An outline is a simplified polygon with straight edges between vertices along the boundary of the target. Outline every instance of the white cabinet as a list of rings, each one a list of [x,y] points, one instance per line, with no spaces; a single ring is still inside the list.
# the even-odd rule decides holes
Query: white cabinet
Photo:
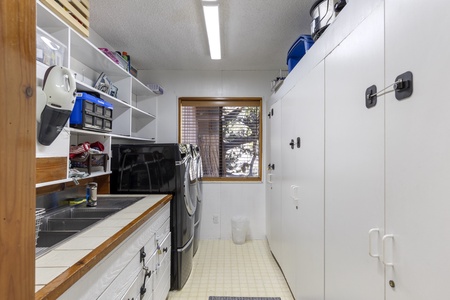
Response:
[[[146,86],[109,58],[88,40],[84,38],[62,21],[44,5],[37,1],[37,27],[38,32],[59,45],[65,49],[62,59],[57,59],[66,67],[72,70],[76,77],[77,91],[98,92],[101,98],[113,105],[113,111],[112,132],[102,133],[71,128],[67,125],[58,137],[50,146],[36,145],[36,154],[38,158],[45,157],[68,157],[70,145],[85,142],[93,142],[98,141],[105,145],[105,153],[110,154],[110,145],[116,140],[122,142],[131,142],[135,141],[154,142],[156,138],[156,95]],[[117,95],[114,97],[93,88],[96,80],[103,71],[118,89]],[[38,60],[37,65],[37,86],[42,86],[43,78],[48,66]],[[109,163],[106,171],[102,170],[92,175],[95,176],[110,173]],[[41,183],[40,185],[50,184],[55,182]],[[67,181],[68,173],[66,177],[61,179]]]
[[[297,263],[297,248],[298,240],[297,231],[300,212],[298,208],[298,198],[299,184],[297,163],[299,156],[299,150],[296,146],[296,140],[300,135],[299,131],[296,125],[297,116],[292,112],[298,112],[299,104],[299,100],[295,92],[289,92],[282,100],[282,122],[281,145],[282,177],[281,190],[282,201],[281,206],[282,210],[281,231],[281,255],[278,260],[287,281],[294,295],[296,295],[297,289],[296,283]]]
[[[294,295],[297,299],[308,298],[318,299],[323,297],[324,283],[323,279],[324,261],[324,218],[323,214],[324,206],[324,96],[323,88],[324,82],[324,64],[321,63],[310,72],[309,76],[301,79],[281,100],[282,112],[280,116],[282,120],[281,145],[281,181],[281,223],[281,254],[276,256]]]
[[[269,136],[270,157],[268,160],[267,183],[268,181],[267,204],[267,236],[270,248],[274,256],[279,260],[281,259],[281,253],[282,215],[281,184],[282,180],[281,176],[282,172],[281,159],[281,138],[282,120],[281,101],[277,101],[269,110],[269,117],[267,122],[269,127]]]
[[[424,2],[400,0],[383,2],[331,51],[323,56],[325,73],[323,82],[313,66],[310,72],[294,73],[296,82],[281,100],[283,125],[282,130],[282,241],[283,250],[279,262],[296,299],[362,300],[390,300],[447,299],[450,292],[447,282],[450,275],[450,262],[446,258],[450,250],[450,240],[448,236],[450,203],[448,199],[450,176],[450,103],[446,96],[446,71],[450,63],[450,43],[446,37],[446,29],[450,27],[450,21],[445,14],[450,8],[449,2],[438,0],[431,5]],[[324,295],[304,293],[310,287],[301,285],[309,280],[304,277],[303,268],[311,270],[307,260],[319,247],[320,243],[310,243],[316,235],[320,236],[320,221],[324,222]],[[318,215],[312,216],[321,206],[307,207],[306,194],[313,181],[317,192],[323,179],[308,167],[317,165],[325,169],[323,219]],[[320,95],[320,90],[304,98],[301,91],[314,90],[315,83],[323,84],[325,92],[325,127],[322,136],[313,116],[320,119],[315,102],[302,107],[302,99]],[[324,141],[324,163],[307,155],[308,161],[303,160],[302,150],[306,151],[308,143],[302,127]],[[392,86],[398,76],[409,70],[413,75],[413,94],[405,100],[397,100]],[[377,98],[377,105],[367,109],[365,90],[375,84],[378,91],[387,90]],[[301,146],[297,154],[292,151],[284,150],[291,138],[295,139],[301,136]],[[326,44],[326,32],[309,53]],[[302,209],[313,217],[304,219]],[[316,150],[320,156],[320,142],[316,141]],[[292,200],[298,201],[298,210],[293,207]]]
[[[325,291],[326,299],[356,300],[363,299],[382,299],[384,292],[383,285],[384,269],[378,258],[369,255],[377,256],[380,252],[379,244],[384,226],[384,98],[379,96],[376,106],[366,109],[364,93],[367,88],[375,84],[380,91],[384,86],[384,27],[383,4],[360,25],[325,59],[326,70],[325,81],[326,104],[325,151],[325,263]],[[369,249],[369,239],[371,239],[372,249]],[[369,231],[376,228],[380,231],[372,230],[369,237]]]
[[[450,262],[448,258],[450,251],[450,240],[449,236],[450,220],[449,184],[450,180],[450,104],[447,93],[450,45],[447,30],[450,26],[448,15],[450,2],[441,0],[431,2],[397,0],[399,1],[386,1],[386,85],[393,83],[398,75],[408,71],[413,72],[413,95],[399,102],[392,93],[386,96],[386,232],[394,237],[385,239],[386,262],[394,265],[386,267],[386,300],[449,299],[450,287],[448,283],[450,276]],[[391,280],[396,284],[394,289],[388,284]]]
[[[296,168],[298,188],[298,194],[293,196],[298,198],[297,203],[299,213],[295,231],[298,238],[297,244],[296,263],[297,273],[295,299],[322,299],[324,294],[324,172],[324,62],[318,65],[302,80],[295,86],[296,94],[295,100],[299,103],[298,109],[295,113],[295,123],[300,139],[300,148],[298,148],[298,161],[294,163]]]
[[[154,280],[153,299],[166,299],[170,289],[170,280],[171,258],[171,236],[169,232],[159,240],[157,239],[158,244],[156,253],[157,257],[154,274],[155,274]]]
[[[124,299],[128,300],[135,299],[166,299],[170,286],[170,256],[171,246],[170,221],[170,203],[168,203],[114,250],[65,292],[59,299]]]

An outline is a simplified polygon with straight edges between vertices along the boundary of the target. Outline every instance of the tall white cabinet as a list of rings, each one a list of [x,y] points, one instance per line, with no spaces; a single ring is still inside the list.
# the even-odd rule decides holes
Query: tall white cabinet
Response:
[[[447,299],[449,295],[450,261],[446,258],[450,250],[450,240],[448,233],[450,226],[450,188],[450,103],[446,94],[447,69],[450,65],[450,42],[445,32],[450,25],[447,15],[450,4],[441,0],[430,3],[415,1],[400,0],[396,1],[379,1],[378,6],[370,6],[370,12],[349,31],[350,18],[356,15],[344,13],[363,3],[350,2],[332,25],[299,63],[305,70],[298,72],[293,71],[284,82],[289,86],[274,96],[274,101],[281,102],[282,112],[281,147],[282,167],[281,254],[274,253],[296,299],[357,300],[398,300]],[[407,71],[412,72],[412,96],[397,101],[393,84],[398,76]],[[376,106],[366,108],[366,89],[372,86],[383,93],[378,96]],[[333,30],[349,30],[335,46],[330,46],[334,37],[326,34]],[[289,141],[301,136],[301,148],[289,150]],[[315,138],[314,148],[308,150],[309,138]]]
[[[355,300],[362,299],[369,300],[381,299],[383,295],[383,266],[376,256],[381,252],[378,245],[384,226],[384,101],[382,96],[378,97],[377,106],[367,109],[364,96],[365,89],[375,84],[380,90],[384,85],[384,25],[383,7],[382,5],[351,33],[325,60],[326,69],[325,82],[326,99],[325,156],[325,263],[325,294],[327,299]],[[372,246],[369,250],[369,239]]]
[[[324,263],[324,232],[323,228],[324,192],[323,186],[324,174],[323,162],[324,150],[324,64],[321,63],[310,72],[309,76],[302,79],[279,101],[272,106],[274,114],[269,121],[270,125],[270,156],[269,163],[281,161],[281,168],[270,166],[269,175],[270,182],[268,215],[269,231],[268,239],[271,249],[279,263],[295,297],[299,299],[319,299],[323,297]]]
[[[267,207],[267,236],[272,253],[276,256],[280,257],[282,248],[281,244],[282,220],[282,213],[281,184],[282,180],[281,176],[282,172],[281,159],[281,138],[282,126],[281,101],[274,104],[269,110],[268,117],[268,123],[270,138],[269,144],[270,158],[268,161],[267,181],[269,186],[268,188]]]
[[[406,71],[413,72],[413,93],[410,98],[400,101],[396,100],[393,94],[386,95],[386,233],[394,236],[385,240],[386,261],[394,265],[386,267],[386,299],[392,300],[449,299],[450,287],[448,283],[450,276],[450,261],[448,257],[450,250],[450,204],[448,200],[450,196],[449,184],[450,180],[450,102],[447,94],[450,45],[447,30],[450,26],[448,15],[450,3],[442,0],[428,2],[400,0],[398,1],[386,1],[386,84],[393,82],[398,75]],[[394,289],[388,284],[391,280],[395,285]],[[426,37],[422,42],[418,42],[420,37]]]
[[[291,93],[293,93],[292,100],[297,104],[292,125],[296,130],[296,136],[300,137],[300,149],[296,141],[295,149],[297,157],[295,161],[286,162],[293,167],[296,173],[294,185],[298,186],[298,192],[293,187],[291,200],[296,207],[290,206],[292,211],[298,211],[298,217],[291,237],[297,237],[295,254],[293,264],[296,270],[296,275],[294,295],[297,299],[323,299],[324,275],[324,151],[324,63],[322,62],[313,69],[304,79],[300,80]],[[285,147],[285,152],[293,150]],[[283,195],[283,200],[288,201]],[[283,155],[282,160],[287,156]],[[287,192],[288,188],[282,191]]]
[[[299,149],[296,144],[297,137],[300,138],[300,134],[296,124],[297,116],[291,112],[298,111],[299,99],[296,91],[287,94],[282,100],[282,111],[281,154],[282,169],[281,180],[281,216],[281,230],[280,234],[281,240],[281,255],[279,263],[294,295],[296,294],[297,290],[296,282],[297,278],[297,263],[298,240],[297,231],[300,212],[298,208],[300,183],[299,183],[297,163],[299,158]]]

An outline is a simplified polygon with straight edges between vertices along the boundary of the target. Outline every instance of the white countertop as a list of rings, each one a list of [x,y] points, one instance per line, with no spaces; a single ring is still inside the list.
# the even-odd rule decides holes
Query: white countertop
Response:
[[[70,238],[65,242],[59,245],[47,253],[36,259],[35,292],[36,292],[46,285],[100,245],[157,203],[167,195],[106,195],[109,197],[118,197],[131,196],[136,197],[141,196],[146,197],[114,214],[96,223],[90,228]]]

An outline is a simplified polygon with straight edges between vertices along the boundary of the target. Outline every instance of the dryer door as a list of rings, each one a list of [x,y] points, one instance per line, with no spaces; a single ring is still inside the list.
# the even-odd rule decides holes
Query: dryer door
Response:
[[[201,155],[200,157],[199,153],[196,159],[197,172],[197,198],[198,202],[201,202],[203,198],[203,190],[202,181],[203,173]]]
[[[196,189],[197,179],[193,171],[194,170],[192,158],[189,155],[185,161],[185,165],[184,188],[184,200],[186,208],[188,212],[191,216],[195,214],[197,203],[197,193]]]

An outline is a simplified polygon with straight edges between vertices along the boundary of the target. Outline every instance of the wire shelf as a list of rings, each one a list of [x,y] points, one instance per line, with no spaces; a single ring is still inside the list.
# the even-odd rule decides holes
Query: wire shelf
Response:
[[[36,218],[36,229],[35,240],[35,244],[37,244],[37,242],[39,234],[41,223],[42,225],[42,220],[44,216],[45,212],[45,208],[36,208],[36,214],[35,212]]]

